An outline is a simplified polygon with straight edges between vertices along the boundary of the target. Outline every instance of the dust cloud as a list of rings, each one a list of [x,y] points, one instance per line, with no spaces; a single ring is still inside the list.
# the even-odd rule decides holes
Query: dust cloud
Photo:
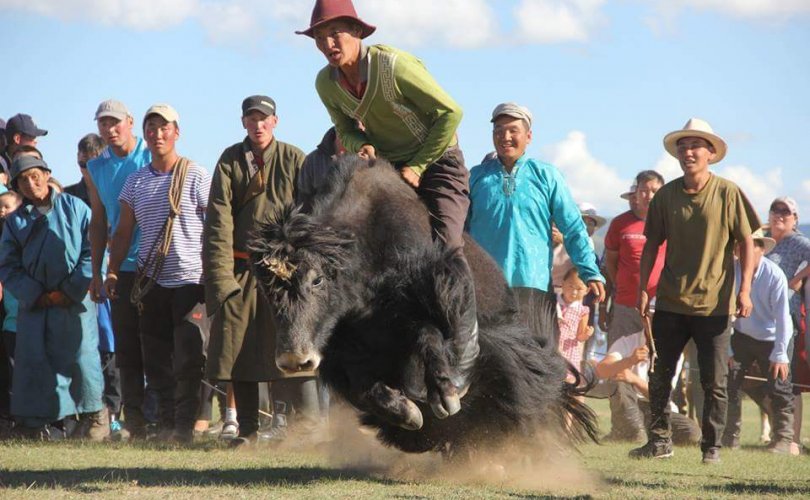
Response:
[[[545,435],[532,438],[530,443],[525,439],[516,439],[511,443],[503,444],[496,449],[483,449],[457,460],[446,460],[438,453],[408,454],[383,445],[376,439],[375,430],[360,426],[355,410],[338,403],[330,411],[329,440],[313,448],[314,452],[324,455],[329,465],[335,468],[362,472],[397,481],[425,481],[469,485],[484,485],[493,487],[526,490],[548,494],[595,494],[604,486],[597,475],[584,469],[578,452],[555,436]]]

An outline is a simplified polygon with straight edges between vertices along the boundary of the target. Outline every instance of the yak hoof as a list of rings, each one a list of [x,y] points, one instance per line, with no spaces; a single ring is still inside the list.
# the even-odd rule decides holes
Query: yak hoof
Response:
[[[460,411],[461,407],[460,398],[457,394],[453,394],[443,398],[444,406],[449,415],[454,415]]]
[[[440,419],[444,419],[450,416],[450,414],[441,404],[437,403],[431,403],[431,407],[435,416]]]
[[[409,400],[406,400],[406,414],[407,416],[405,420],[400,426],[407,430],[418,430],[422,428],[423,424],[423,416],[416,404]]]
[[[459,412],[461,408],[459,396],[455,394],[442,396],[440,401],[435,401],[431,403],[431,407],[435,416],[440,419],[444,419]]]

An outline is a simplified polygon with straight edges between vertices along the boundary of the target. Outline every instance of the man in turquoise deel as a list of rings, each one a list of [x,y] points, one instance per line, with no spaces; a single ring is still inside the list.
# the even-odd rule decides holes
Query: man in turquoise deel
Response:
[[[50,169],[44,161],[34,156],[20,156],[12,164],[12,185],[18,188],[25,200],[22,206],[7,218],[0,245],[0,281],[18,300],[17,332],[11,410],[18,425],[14,431],[22,436],[48,439],[48,424],[76,414],[96,425],[99,420],[103,382],[98,345],[96,308],[87,291],[92,277],[88,232],[91,212],[81,200],[68,194],[59,194],[49,187]]]
[[[528,109],[515,103],[503,103],[496,107],[492,115],[494,144],[497,156],[473,168],[470,175],[470,207],[466,224],[470,234],[499,264],[509,285],[514,291],[521,316],[544,347],[551,341],[556,345],[559,333],[556,317],[557,301],[551,285],[551,268],[553,247],[551,235],[553,221],[564,237],[564,244],[582,279],[600,302],[604,296],[604,279],[599,271],[596,258],[580,213],[561,174],[554,166],[528,157],[525,151],[532,138],[532,115]]]

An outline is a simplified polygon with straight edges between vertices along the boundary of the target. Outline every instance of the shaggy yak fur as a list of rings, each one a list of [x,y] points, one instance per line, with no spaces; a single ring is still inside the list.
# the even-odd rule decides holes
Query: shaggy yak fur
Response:
[[[322,380],[361,412],[362,423],[377,428],[380,441],[407,452],[441,451],[451,456],[500,445],[515,436],[531,448],[537,446],[532,437],[543,431],[577,440],[596,439],[595,416],[589,408],[574,398],[583,391],[565,381],[567,370],[579,375],[551,345],[546,345],[517,319],[515,303],[497,266],[466,234],[464,252],[443,250],[432,242],[428,213],[416,195],[385,161],[367,161],[354,156],[342,159],[330,173],[329,190],[317,199],[310,215],[288,206],[269,223],[260,227],[251,244],[251,258],[261,289],[274,307],[277,330],[276,363],[285,371],[320,369]]]

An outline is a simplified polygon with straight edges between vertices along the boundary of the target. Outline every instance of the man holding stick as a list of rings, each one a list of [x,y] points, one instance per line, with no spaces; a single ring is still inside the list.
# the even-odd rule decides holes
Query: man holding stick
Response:
[[[693,117],[682,129],[668,134],[664,139],[665,150],[678,159],[684,175],[670,182],[659,190],[650,205],[645,227],[646,240],[640,264],[639,309],[643,318],[650,315],[648,284],[659,247],[666,241],[665,263],[658,286],[656,312],[652,321],[654,341],[658,356],[651,371],[649,384],[651,417],[648,443],[630,452],[632,458],[667,458],[673,455],[669,403],[673,375],[677,362],[688,340],[692,337],[697,345],[701,383],[705,393],[701,447],[703,464],[720,463],[721,438],[725,425],[727,406],[726,380],[729,344],[729,315],[736,311],[737,317],[748,317],[752,309],[750,290],[754,265],[752,231],[758,229],[760,224],[755,212],[739,187],[709,171],[709,165],[721,161],[728,146],[705,121]],[[734,300],[733,248],[739,242],[741,276],[739,292]]]

